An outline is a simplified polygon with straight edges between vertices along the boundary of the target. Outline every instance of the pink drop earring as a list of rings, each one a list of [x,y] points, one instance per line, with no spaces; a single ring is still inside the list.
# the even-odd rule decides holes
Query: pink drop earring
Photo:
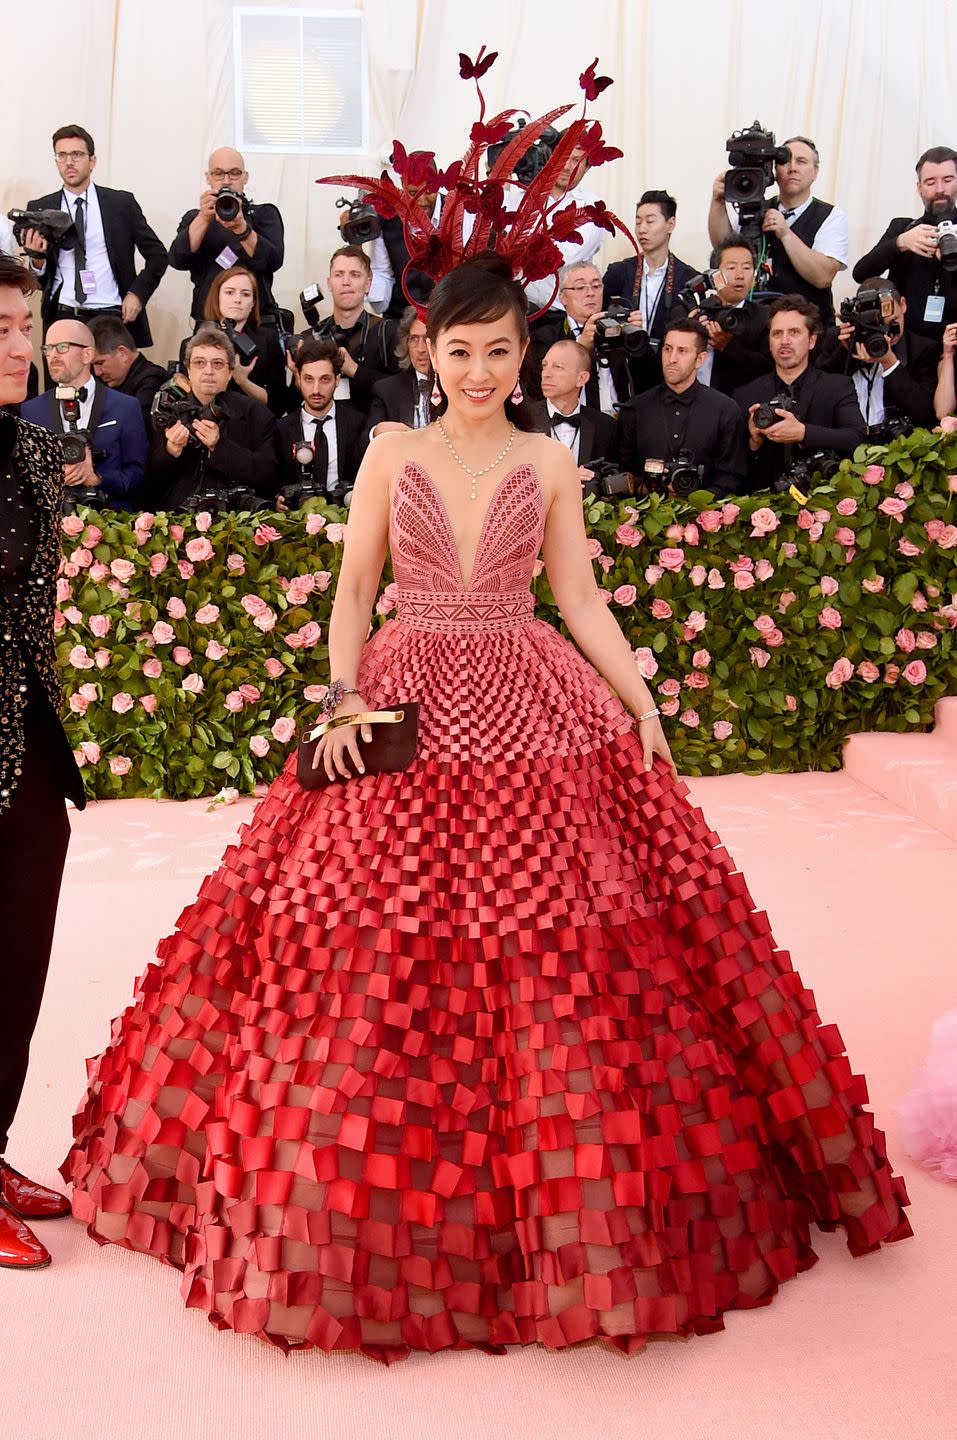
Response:
[[[514,389],[511,395],[511,402],[517,406],[523,403],[524,398],[519,379],[517,378]]]
[[[434,381],[431,393],[431,402],[434,406],[438,406],[442,402],[443,396],[442,392],[439,386],[439,379],[437,373],[434,376]]]

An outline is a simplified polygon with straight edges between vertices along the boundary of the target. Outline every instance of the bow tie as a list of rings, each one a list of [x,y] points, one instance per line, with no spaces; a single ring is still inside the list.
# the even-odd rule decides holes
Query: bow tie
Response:
[[[580,412],[576,411],[575,413],[566,416],[557,411],[551,418],[551,429],[554,430],[561,426],[569,426],[576,430],[580,430],[581,418]]]
[[[781,213],[784,220],[787,221],[791,219],[795,215],[796,211],[795,209],[782,209]]]
[[[75,396],[76,400],[81,403],[85,402],[88,394],[88,388],[85,386],[76,389]]]

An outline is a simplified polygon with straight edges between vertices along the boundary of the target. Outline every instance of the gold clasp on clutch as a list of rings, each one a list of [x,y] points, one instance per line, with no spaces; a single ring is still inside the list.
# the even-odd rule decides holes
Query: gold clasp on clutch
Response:
[[[348,725],[385,724],[399,724],[405,719],[405,710],[398,710],[365,712],[337,717],[323,722],[302,738],[308,742],[319,739],[332,729]]]

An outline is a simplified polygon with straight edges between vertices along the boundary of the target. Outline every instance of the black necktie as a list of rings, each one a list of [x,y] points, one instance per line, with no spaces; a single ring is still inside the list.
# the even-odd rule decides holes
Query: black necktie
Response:
[[[86,227],[84,215],[84,197],[78,197],[75,204],[74,223],[77,238],[74,249],[75,271],[74,294],[78,305],[82,306],[87,297],[82,284],[82,272],[86,267]]]
[[[553,431],[558,429],[561,426],[569,426],[576,430],[580,430],[581,418],[579,411],[567,416],[563,415],[558,411],[551,417],[551,427]]]
[[[329,458],[328,441],[325,434],[325,426],[328,421],[334,421],[334,408],[323,417],[315,417],[314,446],[314,473],[316,480],[323,489],[328,489],[328,478]]]

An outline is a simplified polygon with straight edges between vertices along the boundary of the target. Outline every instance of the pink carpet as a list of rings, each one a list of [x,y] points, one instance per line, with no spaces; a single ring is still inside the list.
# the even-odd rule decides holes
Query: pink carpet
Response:
[[[37,1440],[347,1440],[377,1436],[443,1440],[520,1437],[524,1440],[747,1440],[957,1436],[957,1189],[918,1170],[901,1152],[894,1106],[925,1054],[932,1019],[957,1004],[953,910],[957,839],[844,774],[722,778],[693,782],[694,796],[722,836],[816,996],[823,1016],[839,1022],[855,1068],[866,1071],[875,1110],[911,1192],[916,1239],[853,1262],[838,1236],[818,1236],[821,1264],[786,1285],[770,1308],[731,1315],[722,1334],[654,1346],[630,1361],[594,1347],[558,1355],[528,1348],[497,1359],[474,1352],[415,1357],[388,1370],[355,1356],[283,1355],[252,1338],[218,1333],[179,1299],[177,1273],[141,1256],[97,1246],[70,1220],[45,1224],[41,1232],[54,1254],[53,1267],[27,1276],[0,1270],[2,1435]],[[135,978],[253,804],[249,801],[209,814],[203,802],[101,802],[76,817],[51,979],[10,1155],[19,1166],[51,1182],[68,1143],[70,1114],[84,1087],[83,1060],[106,1044],[110,1018],[127,1004]]]

